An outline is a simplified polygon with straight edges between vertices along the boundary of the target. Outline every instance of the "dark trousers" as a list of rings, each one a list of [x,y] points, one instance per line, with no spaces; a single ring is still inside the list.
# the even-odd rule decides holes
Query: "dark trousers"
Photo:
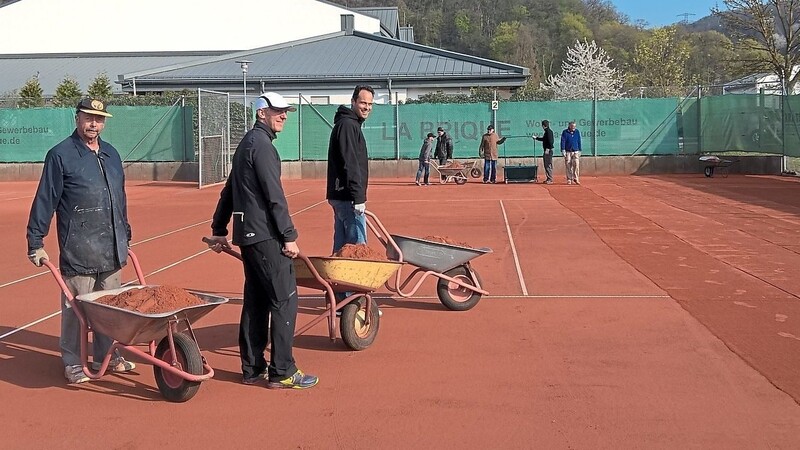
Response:
[[[243,377],[248,378],[256,377],[268,367],[264,355],[268,335],[271,341],[270,358],[268,373],[270,381],[278,381],[293,375],[297,369],[292,352],[293,341],[298,304],[297,287],[292,259],[285,256],[281,253],[282,244],[276,240],[269,240],[241,247],[245,277],[244,294],[239,333],[239,343]]]
[[[544,151],[543,156],[543,164],[546,176],[546,181],[553,181],[553,150],[549,149]]]

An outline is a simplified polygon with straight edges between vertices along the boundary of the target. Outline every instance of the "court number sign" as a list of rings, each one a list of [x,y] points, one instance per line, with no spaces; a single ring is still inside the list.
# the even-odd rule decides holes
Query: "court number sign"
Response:
[[[494,110],[498,110],[499,108],[499,102],[498,100],[495,100],[491,101],[491,109]]]

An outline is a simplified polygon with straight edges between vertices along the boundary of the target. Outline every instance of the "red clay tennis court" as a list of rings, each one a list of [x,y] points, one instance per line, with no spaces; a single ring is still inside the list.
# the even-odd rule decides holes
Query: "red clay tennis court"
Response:
[[[330,342],[324,322],[296,339],[296,358],[301,369],[320,376],[320,385],[308,391],[273,391],[240,383],[237,325],[241,304],[242,268],[235,259],[208,251],[200,238],[206,235],[220,188],[198,190],[186,183],[129,183],[129,217],[134,232],[133,245],[149,284],[171,284],[232,298],[193,325],[203,354],[216,373],[188,403],[168,403],[158,393],[150,364],[140,363],[133,374],[113,375],[76,386],[65,385],[58,349],[58,287],[46,270],[32,266],[25,257],[25,225],[36,183],[0,183],[0,223],[8,246],[0,256],[0,386],[3,448],[160,448],[169,446],[232,448],[256,445],[280,448],[796,448],[800,416],[800,179],[758,176],[705,177],[700,175],[678,176],[585,177],[581,186],[525,184],[485,185],[473,182],[419,187],[406,180],[373,180],[367,205],[393,233],[415,236],[445,236],[494,251],[472,261],[490,295],[466,313],[446,310],[437,299],[434,279],[410,299],[377,294],[383,314],[377,339],[366,351],[351,351],[340,341]],[[284,183],[304,254],[328,256],[331,246],[331,210],[324,200],[324,180],[288,180]],[[324,304],[319,298],[302,303],[298,325],[316,315]],[[45,247],[57,261],[53,229]]]

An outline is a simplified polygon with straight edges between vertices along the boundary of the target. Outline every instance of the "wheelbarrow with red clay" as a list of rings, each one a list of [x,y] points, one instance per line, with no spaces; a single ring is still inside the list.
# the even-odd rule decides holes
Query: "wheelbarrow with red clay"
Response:
[[[199,292],[189,291],[201,300],[202,304],[182,308],[178,310],[155,314],[146,314],[94,301],[107,295],[117,295],[130,290],[147,287],[138,259],[130,249],[128,255],[134,267],[140,285],[129,286],[117,289],[97,291],[87,294],[73,296],[56,267],[46,259],[40,260],[51,272],[65,295],[69,305],[75,313],[80,323],[81,342],[80,351],[84,374],[91,379],[99,379],[104,375],[116,350],[123,350],[153,365],[154,375],[159,391],[169,402],[184,402],[192,398],[199,389],[200,383],[213,377],[214,372],[200,352],[191,323],[206,315],[218,306],[227,302],[226,298]],[[97,369],[98,354],[94,359],[95,363],[88,363],[88,339],[90,331],[100,333],[112,339],[113,343]],[[139,345],[147,345],[147,351],[140,350]]]
[[[323,312],[295,332],[295,336],[301,335],[320,322],[327,319],[329,336],[332,341],[336,341],[336,312],[340,310],[339,329],[342,340],[352,350],[363,350],[371,346],[378,334],[380,319],[378,307],[371,294],[382,285],[401,267],[403,262],[363,260],[335,257],[308,256],[300,254],[293,261],[298,286],[322,291],[325,295],[326,307]],[[241,260],[241,254],[233,249],[223,247],[221,251]],[[337,300],[336,293],[347,293],[346,299]],[[215,243],[206,237],[202,241],[210,245]]]

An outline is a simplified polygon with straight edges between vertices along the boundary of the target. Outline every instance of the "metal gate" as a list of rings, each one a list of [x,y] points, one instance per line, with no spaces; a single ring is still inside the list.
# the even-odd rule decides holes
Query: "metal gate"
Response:
[[[199,188],[211,186],[225,181],[231,169],[230,120],[230,98],[228,93],[198,89],[198,163],[199,171],[198,178]]]

